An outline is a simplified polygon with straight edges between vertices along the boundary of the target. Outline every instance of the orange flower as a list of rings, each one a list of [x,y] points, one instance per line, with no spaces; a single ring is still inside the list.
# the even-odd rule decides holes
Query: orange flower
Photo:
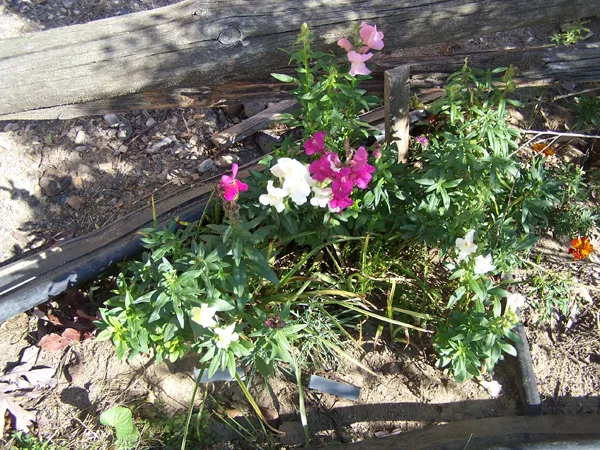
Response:
[[[540,142],[537,142],[532,145],[534,151],[538,153],[542,153],[546,156],[548,156],[555,155],[555,151],[548,145]]]
[[[590,242],[589,238],[585,237],[579,237],[572,240],[571,244],[571,248],[569,248],[568,253],[573,255],[576,260],[583,259],[587,258],[590,255],[594,248]]]

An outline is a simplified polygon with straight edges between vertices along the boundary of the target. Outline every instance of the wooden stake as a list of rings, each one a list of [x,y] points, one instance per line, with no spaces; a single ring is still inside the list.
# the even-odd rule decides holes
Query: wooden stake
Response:
[[[398,151],[398,161],[402,162],[406,161],[409,148],[409,106],[410,92],[408,83],[410,76],[410,66],[401,66],[384,72],[384,78],[385,119],[386,141],[390,145],[396,144]]]

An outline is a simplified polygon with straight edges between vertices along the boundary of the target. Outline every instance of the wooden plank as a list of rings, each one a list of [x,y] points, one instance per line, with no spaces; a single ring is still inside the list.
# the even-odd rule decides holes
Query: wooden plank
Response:
[[[556,448],[597,448],[600,440],[599,416],[580,414],[571,416],[511,417],[494,417],[439,425],[379,439],[369,439],[356,443],[338,444],[325,446],[325,449],[346,450],[420,450],[429,449],[462,450],[466,448],[480,449],[497,448],[554,448],[553,443],[573,444],[569,446],[559,444]],[[398,406],[393,404],[385,405],[363,405],[356,407],[368,413],[376,407],[378,412],[368,415],[370,421],[375,415],[382,421],[389,420],[389,411],[397,410]],[[526,445],[543,442],[550,443],[543,447]],[[576,441],[584,445],[575,445]],[[360,417],[361,412],[354,415]],[[388,418],[384,417],[387,411]]]
[[[403,0],[392,2],[385,0],[333,0],[326,2],[307,0],[259,0],[251,2],[239,0],[187,0],[168,7],[6,39],[0,43],[0,114],[3,119],[18,118],[17,114],[46,108],[51,115],[64,106],[107,100],[116,107],[119,103],[118,97],[146,92],[188,87],[199,89],[208,104],[220,104],[230,82],[242,82],[250,89],[254,80],[265,82],[269,73],[288,66],[288,56],[278,48],[292,48],[302,22],[309,23],[315,35],[314,49],[341,52],[336,43],[339,38],[349,35],[354,25],[364,20],[378,25],[385,33],[386,48],[371,60],[375,66],[385,59],[389,50],[439,43],[472,36],[530,26],[541,23],[562,22],[597,14],[597,2],[584,0]]]
[[[405,162],[408,154],[410,141],[409,126],[409,111],[410,91],[409,87],[410,71],[410,66],[401,66],[384,72],[384,78],[385,125],[386,135],[386,140],[389,145],[396,145],[398,153],[398,162]]]
[[[211,138],[212,142],[221,150],[223,150],[253,134],[263,129],[271,123],[278,121],[282,113],[290,113],[298,109],[299,105],[295,99],[282,101],[247,119],[215,135]]]

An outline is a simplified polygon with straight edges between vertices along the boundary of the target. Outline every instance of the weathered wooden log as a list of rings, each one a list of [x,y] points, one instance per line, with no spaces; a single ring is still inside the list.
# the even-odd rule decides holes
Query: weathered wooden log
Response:
[[[386,60],[388,50],[449,41],[460,38],[555,21],[560,22],[597,14],[597,3],[589,0],[404,0],[393,2],[386,0],[333,0],[326,2],[307,0],[262,0],[254,2],[235,0],[188,0],[169,7],[7,39],[0,42],[0,119],[26,118],[25,112],[44,110],[49,114],[43,118],[59,117],[65,106],[107,100],[107,109],[95,112],[117,111],[118,97],[150,91],[160,91],[169,104],[173,106],[172,88],[200,86],[194,90],[208,104],[220,104],[233,81],[259,79],[270,71],[286,66],[288,57],[278,48],[288,48],[294,43],[301,23],[308,22],[316,34],[315,49],[332,49],[339,38],[349,33],[353,25],[361,20],[376,23],[385,31],[386,47],[379,60]],[[139,106],[151,99],[151,95],[136,99]],[[194,94],[188,103],[197,105]],[[391,67],[401,65],[392,61]]]

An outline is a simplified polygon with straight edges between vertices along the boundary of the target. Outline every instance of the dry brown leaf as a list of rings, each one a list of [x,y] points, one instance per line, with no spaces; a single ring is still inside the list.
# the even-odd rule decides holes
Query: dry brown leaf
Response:
[[[30,426],[35,422],[35,413],[26,410],[18,404],[13,402],[14,399],[10,396],[4,393],[0,393],[0,437],[4,437],[6,411],[9,411],[15,419],[15,429],[20,430],[27,431]]]
[[[42,337],[38,344],[43,350],[51,352],[57,352],[61,350],[65,347],[69,345],[73,342],[69,339],[61,336],[55,333],[51,333]]]

